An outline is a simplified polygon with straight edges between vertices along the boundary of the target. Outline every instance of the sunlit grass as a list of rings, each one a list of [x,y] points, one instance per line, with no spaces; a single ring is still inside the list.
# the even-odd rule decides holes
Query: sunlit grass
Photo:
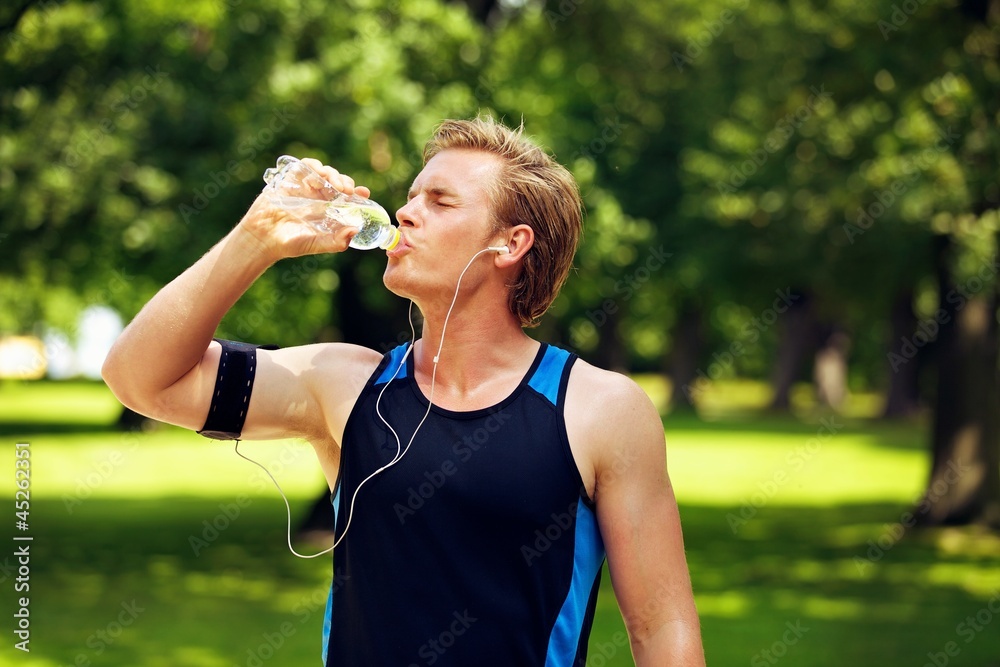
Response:
[[[108,389],[101,384],[92,382],[31,382],[8,380],[0,380],[0,422],[55,425],[60,424],[105,426],[113,422],[122,407]]]
[[[711,401],[719,401],[710,421],[684,414],[665,415],[669,467],[681,509],[687,551],[710,665],[748,665],[781,642],[790,624],[804,631],[801,641],[777,649],[787,654],[782,664],[812,667],[919,665],[954,640],[962,651],[952,664],[996,667],[1000,649],[1000,616],[966,643],[955,627],[981,611],[1000,590],[1000,537],[971,529],[904,531],[897,523],[921,491],[927,471],[926,437],[920,423],[875,423],[864,418],[874,403],[839,416],[819,411],[796,389],[795,417],[754,413],[768,398],[759,383],[713,384]],[[119,408],[101,384],[0,384],[0,438],[31,442],[33,483],[32,654],[18,657],[17,664],[48,667],[76,664],[215,667],[318,664],[321,618],[330,575],[330,560],[299,561],[284,547],[284,506],[263,474],[233,453],[232,446],[167,426],[132,435],[109,430]],[[299,518],[324,486],[309,446],[293,441],[241,444],[241,450],[266,463],[280,479]],[[591,665],[631,665],[618,609],[606,571],[591,640]],[[97,639],[133,600],[144,610],[110,643]],[[665,403],[667,385],[661,378],[639,378],[655,402]],[[13,471],[13,446],[4,446],[0,465]],[[13,496],[13,475],[3,475],[0,491]],[[214,533],[206,526],[215,519],[225,528]]]

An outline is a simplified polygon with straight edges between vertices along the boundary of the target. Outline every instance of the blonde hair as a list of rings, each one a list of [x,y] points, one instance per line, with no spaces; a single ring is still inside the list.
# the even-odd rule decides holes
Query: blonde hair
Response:
[[[523,135],[523,124],[514,130],[489,117],[480,117],[473,120],[447,120],[441,123],[425,146],[423,157],[425,165],[436,153],[449,149],[469,149],[482,151],[500,157],[501,166],[491,190],[491,216],[495,232],[520,224],[527,224],[534,231],[534,243],[524,257],[522,271],[510,286],[508,305],[523,327],[535,326],[554,300],[568,276],[582,230],[582,203],[577,185],[571,173]]]

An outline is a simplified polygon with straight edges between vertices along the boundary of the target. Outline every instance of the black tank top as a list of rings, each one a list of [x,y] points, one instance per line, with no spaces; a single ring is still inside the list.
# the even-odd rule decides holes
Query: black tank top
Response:
[[[404,667],[434,665],[441,667],[564,667],[584,665],[604,554],[593,505],[586,493],[569,446],[563,414],[566,387],[575,355],[543,343],[526,376],[508,397],[493,407],[463,413],[434,406],[403,459],[365,484],[358,493],[349,532],[334,552],[334,579],[328,602],[324,632],[324,664],[328,667]],[[360,395],[345,427],[339,476],[333,497],[338,537],[345,528],[351,498],[360,482],[396,456],[397,441],[376,414],[376,401],[383,390],[379,409],[405,446],[428,407],[427,400],[415,382],[412,355],[403,363],[406,345],[388,352]]]

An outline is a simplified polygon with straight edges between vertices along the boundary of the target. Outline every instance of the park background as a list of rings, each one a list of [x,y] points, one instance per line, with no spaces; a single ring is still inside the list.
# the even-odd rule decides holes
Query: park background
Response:
[[[534,335],[636,377],[662,412],[709,665],[1000,666],[1000,411],[997,256],[1000,198],[1000,4],[995,0],[675,0],[466,0],[188,0],[6,2],[0,14],[0,335],[6,336],[0,384],[0,466],[12,533],[15,442],[31,443],[31,653],[15,651],[13,547],[1,551],[2,665],[317,665],[330,561],[299,561],[284,547],[284,506],[262,475],[224,444],[129,415],[91,374],[99,364],[89,323],[131,318],[144,302],[230,230],[262,186],[260,175],[281,153],[317,157],[356,177],[391,211],[399,207],[421,163],[421,146],[440,119],[488,113],[519,125],[573,170],[587,206],[586,230],[569,283]],[[385,350],[408,337],[405,305],[382,288],[380,252],[284,260],[260,279],[221,324],[221,337],[282,345],[342,339]],[[299,525],[324,486],[307,444],[285,441],[243,445],[283,481]],[[632,664],[609,581],[603,582],[589,666]],[[24,352],[32,339],[41,340],[48,366]]]

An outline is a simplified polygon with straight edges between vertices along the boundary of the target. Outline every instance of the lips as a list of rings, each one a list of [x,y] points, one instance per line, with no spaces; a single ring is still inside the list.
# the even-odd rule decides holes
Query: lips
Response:
[[[387,257],[392,258],[401,256],[409,252],[411,248],[405,237],[401,235],[398,244],[393,248],[386,252]]]

